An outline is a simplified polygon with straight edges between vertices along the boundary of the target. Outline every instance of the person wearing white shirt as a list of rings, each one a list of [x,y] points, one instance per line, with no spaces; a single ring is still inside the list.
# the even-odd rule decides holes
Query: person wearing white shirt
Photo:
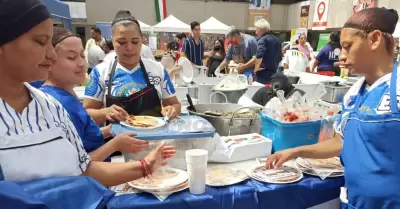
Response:
[[[106,55],[102,48],[96,45],[95,45],[91,47],[88,52],[88,56],[87,58],[89,66],[90,69],[101,63],[104,59]],[[89,71],[88,73],[90,73]]]
[[[309,72],[308,59],[306,55],[295,47],[294,47],[291,49],[286,51],[284,58],[282,61],[284,70],[294,71],[303,72]]]
[[[0,34],[0,163],[4,179],[0,179],[15,182],[22,182],[44,178],[82,175],[89,176],[106,186],[117,185],[149,175],[162,165],[164,159],[171,157],[175,152],[173,147],[161,145],[146,156],[141,162],[111,163],[92,161],[83,147],[82,141],[67,112],[59,102],[49,95],[31,86],[27,82],[47,79],[53,63],[57,58],[52,42],[53,30],[53,22],[50,14],[41,0],[18,0],[8,1],[0,0],[0,15],[14,24],[0,24],[0,31],[8,31]],[[68,61],[84,58],[83,49],[79,55],[69,51]],[[82,75],[82,72],[74,71],[73,75]],[[23,57],[23,62],[19,61]]]

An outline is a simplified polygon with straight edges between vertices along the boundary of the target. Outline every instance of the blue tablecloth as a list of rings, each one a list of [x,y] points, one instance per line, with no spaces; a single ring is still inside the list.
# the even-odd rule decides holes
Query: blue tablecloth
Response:
[[[66,177],[42,179],[28,182],[16,183],[5,181],[0,181],[0,208],[3,209],[103,209],[106,203],[113,197],[115,193],[89,177],[79,176],[75,177]]]
[[[172,195],[162,202],[152,195],[144,193],[138,194],[130,194],[113,197],[107,204],[108,209],[305,209],[338,198],[340,192],[340,188],[344,183],[343,178],[333,178],[324,180],[314,177],[306,176],[303,180],[297,183],[282,185],[262,183],[254,180],[249,180],[240,184],[232,186],[219,188],[207,187],[204,195],[192,195],[187,191],[183,191]]]

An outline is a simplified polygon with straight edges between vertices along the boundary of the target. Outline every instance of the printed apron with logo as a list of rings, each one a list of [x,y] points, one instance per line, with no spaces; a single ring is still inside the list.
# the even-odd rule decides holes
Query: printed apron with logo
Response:
[[[345,184],[346,188],[342,188],[341,199],[343,203],[343,208],[355,209],[389,209],[400,208],[400,115],[398,105],[400,98],[397,94],[396,88],[397,78],[397,62],[394,66],[390,82],[390,88],[379,86],[369,92],[365,92],[365,83],[361,88],[353,108],[350,112],[347,119],[344,120],[344,143],[341,157],[345,167]],[[377,111],[383,106],[387,107],[384,114],[371,114],[361,111],[360,107],[369,103],[376,102],[376,97],[370,95],[383,95]]]
[[[111,71],[108,86],[108,93],[106,96],[106,106],[109,107],[113,105],[116,105],[121,107],[130,114],[137,115],[144,115],[158,117],[162,117],[161,110],[162,110],[161,101],[158,92],[153,84],[150,83],[149,78],[144,65],[142,61],[140,61],[140,69],[143,75],[146,82],[146,87],[143,89],[127,97],[117,96],[112,96],[111,91],[112,93],[112,85],[117,63],[117,60],[115,60]]]

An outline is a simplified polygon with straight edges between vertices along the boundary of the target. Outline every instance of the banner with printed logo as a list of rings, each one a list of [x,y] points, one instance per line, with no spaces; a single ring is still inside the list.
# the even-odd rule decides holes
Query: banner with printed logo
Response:
[[[376,6],[376,0],[353,0],[353,14],[364,9],[371,8]]]
[[[316,0],[316,2],[314,10],[313,22],[312,26],[312,30],[325,30],[327,26],[328,12],[328,10],[329,0]]]
[[[255,22],[256,22],[261,19],[269,20],[270,14],[271,0],[249,0],[248,19],[248,29],[250,30],[254,30],[255,28]]]
[[[310,2],[308,1],[306,1],[301,3],[300,20],[300,28],[307,28],[308,26],[309,14],[310,6]]]

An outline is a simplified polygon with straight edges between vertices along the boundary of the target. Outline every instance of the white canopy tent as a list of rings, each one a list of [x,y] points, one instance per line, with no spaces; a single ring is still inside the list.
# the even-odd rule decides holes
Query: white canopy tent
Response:
[[[190,26],[187,24],[181,21],[172,15],[170,15],[159,23],[153,26],[153,30],[156,32],[190,32]]]
[[[141,30],[144,31],[148,32],[151,31],[152,27],[149,25],[140,21],[139,19],[138,21],[140,25]]]
[[[201,27],[201,32],[207,34],[226,34],[230,27],[227,25],[226,25],[215,18],[214,17],[210,17],[210,18],[202,23],[201,22],[200,29]]]

